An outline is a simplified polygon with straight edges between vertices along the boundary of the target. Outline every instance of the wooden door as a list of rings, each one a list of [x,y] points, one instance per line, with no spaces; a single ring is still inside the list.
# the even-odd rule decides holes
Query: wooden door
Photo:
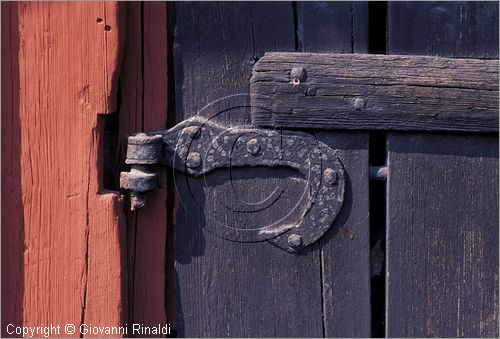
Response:
[[[262,336],[266,337],[311,336],[315,337],[332,336],[360,337],[370,336],[370,295],[368,200],[368,133],[339,133],[318,133],[315,137],[341,152],[339,156],[349,175],[346,191],[346,204],[336,226],[318,243],[301,255],[293,255],[266,242],[241,242],[224,240],[217,233],[217,227],[260,228],[283,219],[290,221],[299,219],[305,203],[301,198],[306,182],[291,170],[264,168],[219,170],[198,180],[178,175],[175,180],[179,203],[175,211],[175,265],[177,305],[177,331],[180,336]],[[214,101],[239,93],[248,93],[253,64],[268,51],[296,51],[363,52],[367,50],[366,3],[276,3],[175,3],[168,8],[174,22],[172,38],[176,121],[182,121],[204,110],[217,114],[220,108]],[[250,107],[226,110],[217,116],[218,123],[233,127],[250,123]],[[277,189],[280,193],[279,198],[250,212],[227,208],[235,200],[247,207],[272,198]]]
[[[217,122],[231,128],[251,122],[261,127],[304,129],[339,152],[339,156],[348,174],[345,205],[334,225],[319,242],[299,255],[292,255],[265,242],[242,242],[225,240],[217,229],[226,227],[257,228],[284,217],[300,218],[302,179],[288,170],[263,168],[219,170],[198,180],[177,174],[175,181],[178,203],[175,210],[176,327],[180,336],[485,336],[498,334],[498,147],[497,127],[476,130],[465,122],[428,124],[420,120],[418,99],[426,106],[425,98],[419,97],[407,107],[416,118],[409,121],[402,107],[399,122],[383,119],[365,124],[334,120],[342,114],[318,120],[316,130],[310,119],[307,104],[298,105],[292,94],[285,93],[283,106],[295,114],[277,115],[267,122],[267,114],[250,116],[249,107],[221,107],[216,100],[248,91],[252,66],[267,52],[387,53],[479,58],[498,58],[498,35],[489,28],[498,26],[497,4],[413,4],[317,3],[228,4],[175,4],[168,8],[175,23],[170,34],[173,46],[172,67],[174,73],[176,118],[179,122],[200,112],[211,111]],[[257,205],[277,191],[282,192],[278,200],[257,210],[238,211],[232,207],[234,201]],[[370,182],[368,172],[387,167],[389,181]],[[453,111],[455,102],[443,103],[443,115]],[[425,34],[417,33],[420,24]],[[416,129],[430,132],[410,132]]]
[[[498,85],[498,18],[498,3],[474,2],[387,3],[383,2],[245,2],[95,3],[2,3],[2,273],[2,336],[9,335],[6,325],[31,326],[58,324],[121,326],[130,329],[123,336],[143,336],[132,332],[133,323],[154,326],[168,324],[174,337],[334,337],[498,336]],[[315,242],[298,252],[278,246],[273,240],[243,236],[272,225],[289,227],[308,214],[311,178],[290,166],[259,164],[218,168],[198,178],[154,164],[148,169],[158,174],[160,189],[148,194],[145,207],[132,213],[118,182],[120,171],[126,171],[126,137],[129,133],[166,129],[197,115],[229,131],[248,126],[279,135],[283,143],[274,151],[285,154],[287,132],[332,150],[342,170],[332,183],[342,183],[343,193],[335,196],[342,205],[329,229]],[[255,85],[277,80],[283,91],[274,89],[256,104]],[[302,81],[301,67],[312,60],[322,71],[310,72],[323,82]],[[459,67],[475,70],[463,86]],[[417,54],[471,60],[424,59]],[[390,69],[404,69],[410,65],[414,73],[402,74]],[[386,68],[393,78],[376,79]],[[419,70],[417,64],[428,72],[415,83]],[[58,336],[91,336],[77,331]],[[284,56],[267,52],[297,52]],[[457,78],[445,78],[451,68]],[[379,86],[376,92],[367,91],[369,85]],[[351,54],[388,54],[383,57]],[[462,115],[453,121],[456,108]]]

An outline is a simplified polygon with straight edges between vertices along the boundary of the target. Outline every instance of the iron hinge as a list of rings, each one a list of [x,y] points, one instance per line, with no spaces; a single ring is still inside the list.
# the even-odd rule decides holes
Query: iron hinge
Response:
[[[265,166],[270,167],[287,167],[298,171],[307,182],[309,195],[302,217],[295,224],[273,225],[251,230],[242,235],[240,231],[236,232],[225,230],[224,238],[252,242],[265,240],[291,252],[295,252],[317,241],[330,228],[340,211],[343,203],[345,182],[344,170],[336,151],[309,134],[301,132],[260,129],[244,126],[228,128],[203,117],[196,116],[178,124],[170,130],[136,134],[128,137],[128,143],[126,163],[132,166],[130,171],[120,173],[120,187],[129,192],[132,210],[141,208],[145,202],[145,193],[158,188],[158,175],[148,171],[148,164],[162,164],[191,176],[199,177],[217,169],[225,168]]]

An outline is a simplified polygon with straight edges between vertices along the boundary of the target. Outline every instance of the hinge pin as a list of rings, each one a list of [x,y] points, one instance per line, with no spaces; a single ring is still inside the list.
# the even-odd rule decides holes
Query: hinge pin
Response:
[[[371,180],[378,180],[385,181],[387,178],[387,172],[388,174],[387,166],[370,166],[369,169],[369,175]]]
[[[120,172],[120,188],[124,189],[129,191],[131,208],[132,211],[143,207],[145,203],[145,198],[144,193],[154,190],[158,188],[158,175],[147,171],[147,165],[160,162],[162,155],[162,135],[148,135],[144,133],[139,133],[128,138],[128,142],[126,163],[131,165],[131,170],[128,172]]]

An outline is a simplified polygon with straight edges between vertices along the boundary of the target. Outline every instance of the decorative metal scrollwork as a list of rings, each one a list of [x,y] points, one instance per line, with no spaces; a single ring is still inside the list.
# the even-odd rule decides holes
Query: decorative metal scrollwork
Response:
[[[340,211],[343,203],[345,181],[343,168],[336,151],[309,134],[300,132],[271,130],[246,127],[227,128],[199,115],[178,124],[170,130],[147,133],[140,133],[129,137],[126,163],[131,165],[131,171],[120,173],[120,187],[130,192],[132,210],[142,207],[145,201],[144,194],[159,187],[157,175],[147,171],[147,165],[158,163],[164,164],[190,176],[199,177],[220,168],[248,167],[264,166],[271,167],[287,167],[300,172],[307,182],[308,198],[303,214],[296,223],[276,225],[271,225],[256,229],[221,228],[216,231],[226,239],[245,242],[268,241],[291,252],[295,252],[315,242],[330,228]]]

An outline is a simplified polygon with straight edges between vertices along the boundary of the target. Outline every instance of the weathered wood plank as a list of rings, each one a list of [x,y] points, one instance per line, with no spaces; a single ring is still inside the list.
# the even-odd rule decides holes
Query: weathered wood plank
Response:
[[[176,176],[176,189],[179,199],[176,211],[176,254],[178,335],[183,336],[314,336],[369,336],[370,330],[368,239],[367,214],[367,201],[361,191],[363,183],[367,183],[367,135],[359,132],[353,140],[351,135],[343,134],[336,136],[321,134],[321,140],[339,148],[342,160],[355,184],[349,187],[348,207],[356,210],[343,214],[341,223],[333,228],[325,240],[298,256],[291,255],[266,243],[242,243],[225,240],[216,235],[218,224],[242,228],[254,228],[264,226],[291,212],[287,220],[299,217],[304,180],[291,171],[262,168],[222,170],[214,172],[203,179],[194,179],[180,175]],[[293,50],[296,44],[291,3],[255,4],[183,4],[176,4],[176,22],[174,48],[174,65],[176,84],[177,120],[182,120],[194,114],[208,103],[225,96],[248,91],[251,69],[254,60],[270,50]],[[263,200],[276,189],[283,190],[280,199],[258,213],[239,213],[226,208],[235,201],[252,202]],[[217,116],[218,122],[233,126],[250,123],[248,109],[233,109]],[[302,28],[306,45],[314,33],[313,28],[306,24]],[[312,22],[313,15],[298,10],[302,20]],[[339,48],[335,38],[325,34],[318,39],[329,38],[336,42],[329,45],[329,49]],[[346,39],[344,46],[351,46],[351,33],[343,35]],[[333,12],[337,4],[325,3]]]
[[[388,2],[387,47],[389,54],[407,54],[430,55],[450,57],[487,58],[498,58],[499,38],[499,31],[494,28],[499,26],[498,2],[492,1],[464,1],[456,2],[431,1],[427,2]]]
[[[134,278],[134,322],[152,326],[169,323],[166,317],[166,284],[173,284],[174,277],[166,275],[166,258],[167,224],[167,173],[165,167],[157,166],[154,171],[159,174],[160,189],[149,196],[147,206],[138,212],[137,219]],[[143,55],[142,65],[143,73],[143,108],[142,115],[144,132],[166,128],[168,115],[167,108],[168,93],[167,78],[167,11],[165,2],[143,2],[142,23],[143,39],[142,43]],[[165,337],[161,333],[154,337]],[[143,337],[148,335],[137,335]]]
[[[121,81],[122,99],[120,115],[120,126],[121,156],[125,156],[127,135],[141,131],[159,130],[166,128],[167,112],[167,47],[166,4],[159,2],[153,3],[128,3],[123,5],[127,11],[127,47],[121,73]],[[167,323],[165,301],[166,283],[172,283],[165,273],[166,268],[165,259],[166,250],[167,212],[166,206],[167,190],[165,168],[158,166],[155,170],[159,175],[161,188],[149,195],[146,206],[138,212],[127,214],[128,271],[129,277],[128,285],[129,297],[129,322],[149,326],[156,326]],[[135,336],[143,337],[148,335],[136,335]],[[129,329],[129,336],[133,334]]]
[[[297,45],[298,51],[305,52],[352,53],[367,52],[368,44],[368,2],[345,1],[341,2],[319,1],[311,1],[309,2],[296,2],[297,10],[297,33],[298,41]]]
[[[285,53],[268,53],[255,64],[251,84],[252,106],[252,123],[257,126],[293,128],[414,130],[431,130],[493,132],[498,131],[498,60],[456,59],[419,56],[404,56]],[[306,74],[299,84],[294,84],[290,69],[304,67]]]
[[[323,336],[321,313],[322,306],[319,252],[314,251],[302,256],[292,255],[265,242],[255,243],[241,243],[222,239],[209,230],[216,230],[221,222],[234,227],[247,228],[265,226],[296,203],[293,198],[300,195],[303,184],[295,184],[275,203],[261,213],[236,213],[225,208],[234,201],[259,201],[278,188],[286,188],[290,181],[284,173],[267,169],[219,170],[203,179],[187,178],[181,175],[176,175],[176,190],[180,201],[175,214],[177,295],[177,328],[179,336],[235,336]],[[197,113],[206,104],[229,95],[248,91],[251,68],[255,60],[267,50],[294,50],[293,14],[291,3],[179,3],[175,4],[177,25],[174,46],[174,64],[178,121]],[[236,125],[249,123],[249,109],[227,111],[216,118],[221,123]]]
[[[498,217],[498,137],[461,136],[451,135],[399,134],[391,133],[388,139],[388,172],[387,279],[387,336],[395,337],[498,337]]]
[[[6,167],[18,173],[12,177],[13,186],[11,226],[17,226],[22,233],[23,246],[20,253],[9,253],[23,262],[22,304],[12,308],[22,310],[23,326],[61,325],[61,336],[71,336],[63,331],[64,324],[73,323],[78,329],[72,336],[80,337],[78,326],[83,323],[98,326],[119,326],[127,321],[121,305],[127,300],[122,287],[126,280],[122,251],[124,247],[124,218],[118,193],[105,190],[103,186],[103,126],[98,115],[113,113],[116,109],[116,85],[121,55],[121,16],[116,3],[16,3],[9,6],[18,17],[11,21],[10,34],[17,30],[19,35],[18,66],[17,84],[13,83],[11,99],[18,100],[7,115],[2,114],[2,131],[12,138],[8,143],[2,135],[2,156],[11,154]],[[2,58],[7,47],[2,38]],[[19,219],[19,207],[23,213]],[[20,190],[22,195],[14,195]]]
[[[482,137],[478,135],[438,135],[422,134],[406,135],[389,133],[387,137],[389,175],[388,179],[387,274],[386,336],[393,337],[437,336],[444,337],[498,337],[498,137]],[[411,53],[480,58],[498,56],[498,21],[498,2],[456,2],[400,3],[390,2],[388,6],[387,53],[404,54]]]
[[[367,170],[368,166],[368,132],[328,132],[324,131],[315,133],[318,138],[333,148],[339,150],[339,155],[347,173],[347,190],[343,209],[336,222],[320,241],[320,260],[322,285],[324,337],[371,337],[369,254],[368,194],[364,194],[368,188]],[[313,52],[343,53],[364,52],[368,51],[368,4],[364,2],[297,2],[298,47],[300,51]]]
[[[175,97],[177,119],[179,122],[193,115],[205,105],[227,95],[239,93],[248,93],[249,82],[255,61],[262,57],[267,50],[294,51],[294,32],[292,8],[291,3],[284,3],[270,6],[261,4],[230,4],[222,2],[220,3],[180,5],[176,18],[177,31],[180,36],[173,44],[174,52],[174,75],[176,80]],[[213,21],[221,22],[222,27],[213,27]],[[285,15],[287,19],[279,19],[279,24],[272,21]],[[205,16],[202,11],[207,11]]]
[[[23,326],[24,256],[24,229],[21,176],[21,131],[19,111],[19,47],[18,4],[13,2],[7,3],[3,2],[1,6],[1,41],[2,45],[1,56],[2,69],[1,76],[2,93],[1,98],[2,111],[1,118],[2,129],[1,138],[2,179],[1,204],[2,211],[1,218],[1,254],[2,258],[1,305],[2,321],[0,331],[0,337],[16,337],[6,332],[8,323],[17,326]]]
[[[339,150],[339,156],[347,174],[346,179],[346,194],[342,210],[334,224],[320,241],[324,324],[325,330],[324,337],[371,337],[370,277],[369,198],[367,193],[368,187],[368,150],[369,142],[368,133],[362,132],[338,132],[332,133],[323,131],[316,134],[318,138],[331,147]]]
[[[124,5],[126,18],[127,42],[126,40],[127,47],[124,54],[122,69],[120,73],[121,108],[119,114],[119,128],[120,156],[124,158],[126,153],[126,135],[142,130],[143,84],[141,64],[142,60],[141,35],[141,15],[140,4],[131,2]],[[136,317],[134,314],[135,305],[141,301],[135,301],[134,292],[135,294],[135,251],[137,227],[137,221],[136,214],[129,212],[129,208],[125,208],[126,212],[126,253],[128,278],[127,283],[127,290],[128,296],[126,308],[128,315],[128,321],[134,324]],[[125,159],[120,159],[119,163],[123,164]],[[141,290],[141,285],[137,287]],[[140,314],[138,317],[142,318]]]
[[[256,228],[269,225],[293,211],[290,219],[297,220],[301,209],[300,201],[292,198],[302,196],[304,188],[300,178],[289,178],[289,171],[285,174],[267,169],[242,170],[232,170],[232,182],[229,171],[218,171],[202,179],[191,180],[177,184],[179,195],[187,209],[179,208],[176,218],[180,228],[176,229],[176,271],[178,278],[178,332],[180,336],[227,337],[323,337],[322,312],[322,303],[319,250],[317,246],[303,255],[295,255],[275,247],[266,242],[243,243],[226,240],[214,234],[213,230],[219,227]],[[282,197],[278,201],[259,213],[238,213],[227,209],[231,204],[231,200],[257,202],[268,197],[277,188],[283,190]],[[193,193],[194,199],[187,194],[188,189]],[[233,190],[232,184],[236,186],[237,196]],[[257,189],[249,189],[250,184]]]

